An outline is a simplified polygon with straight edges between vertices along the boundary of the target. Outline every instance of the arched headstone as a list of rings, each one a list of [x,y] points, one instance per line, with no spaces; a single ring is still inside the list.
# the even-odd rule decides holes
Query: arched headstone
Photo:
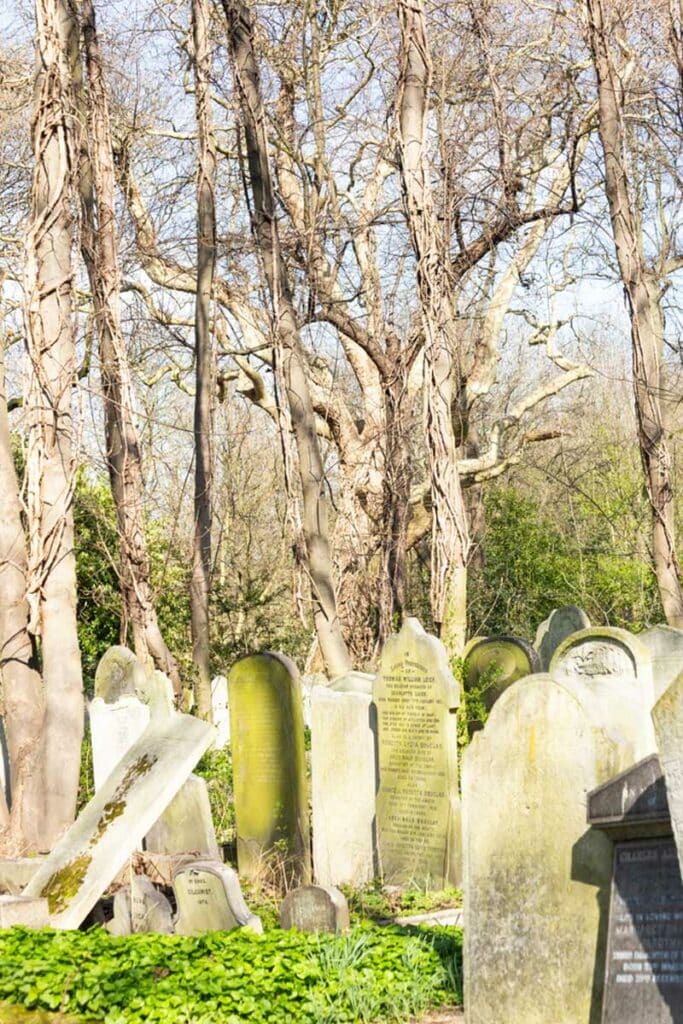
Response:
[[[210,861],[194,861],[180,867],[173,875],[173,886],[178,909],[175,925],[176,934],[195,935],[208,931],[227,931],[242,927],[258,933],[263,931],[260,918],[252,914],[244,899],[236,872],[227,866]]]
[[[542,671],[548,671],[552,656],[561,643],[574,633],[591,627],[590,619],[584,611],[577,606],[568,605],[553,610],[547,619],[539,625],[534,643],[534,646],[540,657]]]
[[[144,673],[144,669],[134,653],[128,647],[117,645],[109,648],[99,661],[95,674],[94,685],[94,695],[107,703],[114,703],[124,696],[136,696],[140,679]]]
[[[592,685],[611,680],[618,681],[625,687],[631,687],[637,692],[644,708],[649,711],[654,701],[651,656],[647,647],[634,635],[623,629],[610,627],[594,627],[573,634],[561,644],[553,656],[550,667],[550,674],[559,681],[581,679]]]
[[[488,679],[488,684],[481,694],[483,703],[489,711],[500,696],[513,683],[523,677],[540,671],[540,659],[534,647],[523,639],[513,636],[495,636],[488,638],[475,638],[466,646],[463,658],[463,682],[465,689],[469,691],[483,685],[484,681]]]

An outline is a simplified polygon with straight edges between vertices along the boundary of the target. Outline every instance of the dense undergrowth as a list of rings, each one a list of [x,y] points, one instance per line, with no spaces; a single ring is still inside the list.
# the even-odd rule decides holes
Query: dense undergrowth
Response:
[[[234,1024],[241,1022],[277,1024],[351,1024],[378,1021],[404,1021],[433,1007],[461,1002],[461,932],[457,929],[377,928],[365,925],[339,937],[275,931],[259,936],[242,931],[209,933],[195,938],[152,934],[115,938],[99,927],[85,932],[32,931],[16,928],[0,933],[0,1000],[31,1009],[57,1011],[104,1024]]]

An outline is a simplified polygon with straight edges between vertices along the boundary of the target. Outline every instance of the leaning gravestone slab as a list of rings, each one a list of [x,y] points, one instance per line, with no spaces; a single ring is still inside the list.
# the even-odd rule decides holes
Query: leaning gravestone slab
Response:
[[[285,930],[296,928],[303,932],[322,933],[339,933],[349,929],[350,923],[348,903],[342,892],[334,886],[309,885],[292,890],[285,896],[280,911],[280,927]]]
[[[104,891],[123,867],[144,836],[175,795],[215,736],[213,726],[196,718],[175,713],[155,719],[116,767],[98,792],[43,863],[25,890],[26,896],[47,897],[51,926],[64,929],[78,927]]]
[[[285,656],[268,652],[241,658],[229,672],[229,695],[238,863],[240,874],[249,879],[257,879],[274,870],[290,882],[307,882],[310,878],[308,799],[305,770],[304,731],[301,691],[296,666]]]
[[[222,750],[230,740],[230,726],[228,700],[228,682],[226,676],[217,676],[211,682],[212,721],[217,730],[217,738],[213,749]]]
[[[656,701],[683,670],[683,631],[667,625],[661,624],[644,631],[638,635],[638,640],[648,648],[652,659],[654,691],[654,697]]]
[[[370,696],[365,692],[338,691],[328,687],[315,687],[312,693],[311,772],[313,834],[313,859],[315,879],[321,885],[350,884],[360,888],[378,875],[374,837],[377,779],[376,748],[376,718]]]
[[[512,636],[495,636],[488,638],[474,638],[466,647],[463,659],[463,680],[465,689],[469,691],[481,686],[488,677],[490,681],[482,693],[482,699],[488,711],[504,691],[514,682],[523,677],[540,671],[540,659],[535,649],[523,639]]]
[[[380,670],[374,683],[373,700],[377,713],[379,782],[376,817],[380,867],[385,882],[398,885],[413,883],[439,890],[460,881],[460,815],[457,767],[457,725],[455,712],[460,698],[458,687],[449,667],[445,648],[437,639],[426,634],[416,619],[407,619],[400,633],[388,640],[381,657]]]
[[[133,933],[145,933],[172,934],[174,930],[172,916],[172,908],[167,898],[153,884],[150,880],[143,875],[132,874],[130,891],[131,895],[131,924]]]
[[[604,965],[604,947],[600,953],[598,940],[609,891],[612,863],[612,845],[604,834],[586,828],[586,794],[649,752],[650,732],[637,696],[623,688],[619,680],[604,684],[612,699],[604,702],[585,682],[561,683],[544,673],[519,680],[498,699],[483,730],[475,735],[463,758],[464,917],[466,1021],[478,1024],[598,1024]]]
[[[178,907],[178,913],[175,924],[175,933],[183,935],[194,935],[209,931],[223,931],[243,927],[258,933],[262,932],[261,920],[250,911],[243,897],[237,874],[228,866],[208,861],[195,861],[181,867],[174,874],[173,885]]]
[[[96,697],[91,701],[88,709],[91,735],[95,790],[99,790],[115,766],[146,729],[150,719],[149,708],[133,695],[126,695],[113,702],[106,702],[102,697]]]
[[[647,710],[651,707],[653,699],[652,664],[649,650],[637,637],[623,629],[607,627],[594,627],[574,634],[561,644],[553,656],[550,667],[550,674],[560,681],[581,678],[592,685],[608,680],[620,680],[624,686],[630,686],[639,692],[642,703]]]
[[[144,839],[146,852],[168,855],[190,853],[221,861],[212,818],[207,784],[205,780],[192,773]]]
[[[546,620],[539,625],[534,643],[535,648],[539,655],[542,671],[548,671],[554,652],[568,637],[577,632],[591,627],[591,623],[586,613],[579,607],[569,605],[554,609]]]
[[[96,670],[94,684],[95,696],[108,703],[114,703],[124,696],[135,696],[138,682],[144,671],[142,664],[131,650],[124,646],[117,645],[108,649],[100,660]]]

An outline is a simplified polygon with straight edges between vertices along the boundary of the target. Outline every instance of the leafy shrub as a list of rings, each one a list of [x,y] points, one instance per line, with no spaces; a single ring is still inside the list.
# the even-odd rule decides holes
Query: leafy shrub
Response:
[[[461,932],[455,929],[409,929],[364,927],[339,937],[275,931],[259,936],[244,931],[208,933],[198,937],[165,936],[153,934],[116,938],[98,927],[87,932],[32,931],[16,928],[0,933],[0,999],[33,1009],[57,1010],[107,1024],[234,1024],[241,1022],[277,1024],[352,1024],[357,1021],[405,1019],[428,1008],[458,1001]]]

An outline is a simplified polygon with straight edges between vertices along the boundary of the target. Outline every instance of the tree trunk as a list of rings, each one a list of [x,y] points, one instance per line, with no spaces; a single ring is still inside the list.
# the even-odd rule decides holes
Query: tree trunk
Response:
[[[206,0],[192,0],[192,26],[194,46],[195,100],[199,142],[199,156],[197,190],[197,281],[195,319],[195,350],[196,384],[194,415],[195,476],[193,554],[191,586],[190,590],[193,650],[193,660],[196,674],[195,691],[198,712],[201,717],[211,719],[211,688],[209,634],[209,599],[211,556],[211,492],[212,470],[211,448],[213,379],[210,318],[213,280],[216,256],[215,193],[216,153],[211,121],[210,96],[211,56],[209,33],[209,9]]]
[[[652,542],[655,572],[664,614],[669,625],[683,629],[683,598],[676,555],[671,454],[669,450],[664,412],[660,401],[665,385],[662,375],[664,334],[660,282],[645,258],[641,224],[630,185],[626,159],[627,139],[624,114],[629,71],[616,67],[610,40],[614,33],[614,26],[606,25],[603,0],[586,0],[588,36],[598,85],[599,132],[604,154],[605,185],[617,258],[630,316],[635,400],[640,451],[652,517]]]
[[[144,488],[141,448],[134,420],[132,383],[120,318],[120,281],[115,211],[115,179],[108,100],[92,0],[83,0],[84,45],[89,88],[87,101],[87,137],[90,143],[90,159],[85,141],[81,148],[80,185],[82,215],[81,246],[91,286],[98,334],[105,424],[106,457],[117,518],[121,565],[120,574],[125,623],[131,626],[135,652],[144,663],[152,659],[172,680],[176,693],[180,692],[181,682],[177,663],[165,644],[156,617],[144,525]]]
[[[331,678],[345,673],[351,666],[337,612],[329,545],[324,473],[302,347],[287,274],[282,263],[263,107],[250,15],[239,0],[222,0],[227,20],[229,44],[245,132],[253,207],[254,229],[272,301],[276,344],[281,348],[285,382],[290,413],[297,449],[303,501],[303,530],[313,598],[315,628],[326,668]]]
[[[31,631],[40,635],[45,705],[42,756],[46,798],[40,832],[43,848],[50,848],[74,819],[78,787],[84,710],[76,615],[76,583],[72,503],[76,469],[73,447],[71,403],[75,371],[75,350],[72,317],[73,273],[72,269],[74,178],[78,156],[74,78],[78,57],[79,30],[70,4],[64,0],[37,0],[37,59],[32,126],[34,161],[30,217],[26,241],[26,335],[32,375],[29,396],[29,490]]]
[[[425,145],[431,66],[424,14],[421,3],[399,0],[398,7],[401,30],[401,67],[397,102],[398,154],[406,215],[417,262],[418,295],[425,336],[425,415],[430,464],[432,512],[431,593],[432,614],[449,655],[460,654],[466,640],[466,587],[469,544],[467,517],[457,466],[457,449],[452,420],[452,410],[456,370],[457,336],[455,311],[452,304],[452,284],[448,277],[449,259],[444,237],[433,210],[429,169]]]

